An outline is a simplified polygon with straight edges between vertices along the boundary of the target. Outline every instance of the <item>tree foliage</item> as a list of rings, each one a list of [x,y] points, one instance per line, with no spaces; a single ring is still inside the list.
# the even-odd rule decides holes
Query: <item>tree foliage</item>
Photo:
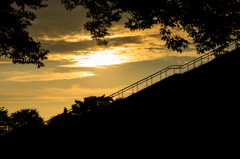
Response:
[[[72,106],[72,109],[71,109],[67,111],[65,107],[63,113],[57,115],[53,117],[47,121],[48,125],[55,126],[60,125],[64,123],[70,121],[68,120],[73,120],[75,116],[82,115],[88,112],[99,110],[102,108],[109,106],[113,101],[112,97],[105,97],[105,95],[101,96],[92,96],[86,97],[82,100],[75,100],[75,102]]]
[[[47,59],[46,55],[49,51],[42,48],[40,43],[34,41],[32,37],[29,36],[28,27],[32,25],[31,23],[36,17],[34,13],[28,10],[34,10],[46,7],[47,5],[42,3],[47,0],[1,0],[0,11],[0,20],[1,18],[0,25],[0,57],[6,57],[11,59],[13,63],[30,64],[35,64],[39,67],[45,66],[41,61]]]
[[[117,22],[123,17],[124,13],[128,13],[129,17],[124,26],[132,31],[137,30],[143,30],[152,28],[156,24],[160,24],[160,35],[162,36],[162,40],[166,42],[166,46],[170,49],[181,52],[189,46],[190,42],[194,43],[199,54],[212,49],[219,48],[221,49],[217,51],[223,51],[232,41],[239,41],[240,37],[240,1],[238,0],[181,0],[105,0],[60,0],[65,5],[66,9],[71,10],[78,6],[82,6],[88,10],[87,17],[92,19],[85,24],[85,29],[89,31],[94,39],[100,44],[107,44],[106,40],[103,38],[109,34],[108,29],[111,27],[113,22]],[[175,34],[172,29],[180,30],[188,34],[188,39]],[[192,41],[188,40],[192,38]]]
[[[7,128],[9,125],[10,119],[8,115],[8,109],[7,111],[4,107],[0,107],[0,136],[4,134],[5,132],[6,134]]]
[[[36,109],[23,109],[21,110],[11,114],[11,126],[14,130],[15,129],[22,127],[37,127],[42,126],[44,125],[44,121],[42,117],[41,117]]]
[[[110,97],[105,97],[104,95],[102,96],[98,96],[100,97],[94,96],[85,97],[83,101],[79,100],[75,100],[75,104],[72,105],[72,113],[76,114],[80,114],[84,112],[97,110],[98,109],[108,106],[112,103],[113,99]]]

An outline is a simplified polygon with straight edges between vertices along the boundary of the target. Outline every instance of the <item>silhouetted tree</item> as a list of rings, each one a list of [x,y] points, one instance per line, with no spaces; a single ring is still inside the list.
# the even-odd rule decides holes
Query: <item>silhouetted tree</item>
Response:
[[[47,121],[47,124],[52,126],[56,126],[60,125],[64,123],[70,119],[71,119],[72,115],[73,114],[63,112],[63,113],[56,115],[51,118]]]
[[[97,97],[98,96],[93,96],[85,97],[83,101],[79,100],[75,100],[75,104],[72,105],[72,107],[71,111],[66,111],[66,108],[64,108],[64,112],[53,117],[47,121],[48,125],[50,125],[55,126],[60,125],[74,118],[75,115],[80,115],[89,111],[92,111],[97,110],[106,106],[109,106],[113,101],[112,97],[105,97],[105,95]]]
[[[7,111],[4,107],[0,107],[0,135],[2,135],[6,133],[9,125],[10,119],[8,115],[8,109]]]
[[[240,0],[158,0],[85,0],[60,0],[65,5],[66,9],[71,10],[79,6],[83,6],[88,10],[87,17],[92,19],[85,24],[85,29],[89,31],[94,39],[100,44],[108,44],[104,38],[104,37],[109,34],[108,30],[112,25],[112,23],[119,21],[127,12],[128,20],[125,24],[125,27],[131,30],[144,30],[152,27],[156,24],[160,24],[160,35],[162,36],[162,40],[165,41],[168,48],[180,52],[187,48],[192,41],[196,46],[198,52],[201,53],[212,49],[219,48],[217,52],[223,51],[232,41],[239,41],[240,37]],[[177,35],[173,29],[186,32],[192,40],[190,40],[179,35]]]
[[[40,43],[35,41],[30,37],[28,32],[28,28],[31,24],[31,22],[37,17],[28,9],[30,8],[35,10],[48,6],[42,3],[47,0],[45,0],[1,0],[0,5],[0,20],[1,18],[0,25],[0,57],[6,57],[12,59],[12,63],[31,64],[36,64],[39,68],[45,65],[40,61],[48,58],[46,56],[49,51],[42,48]]]
[[[80,114],[84,112],[87,112],[88,110],[88,105],[87,105],[83,102],[80,100],[75,100],[75,104],[72,105],[72,113],[75,114]]]
[[[80,114],[84,112],[91,111],[107,106],[109,106],[112,102],[113,101],[111,97],[105,97],[105,95],[101,96],[98,96],[100,97],[94,96],[85,97],[83,101],[79,100],[75,100],[75,104],[72,105],[72,113],[75,114]]]
[[[18,128],[25,127],[35,128],[36,127],[40,127],[44,125],[44,121],[42,117],[41,117],[36,109],[23,109],[21,110],[11,114],[11,126],[13,130]]]
[[[110,97],[105,97],[105,95],[97,97],[95,96],[85,97],[84,100],[84,104],[88,106],[88,110],[91,111],[107,106],[111,104],[112,100],[112,98]]]

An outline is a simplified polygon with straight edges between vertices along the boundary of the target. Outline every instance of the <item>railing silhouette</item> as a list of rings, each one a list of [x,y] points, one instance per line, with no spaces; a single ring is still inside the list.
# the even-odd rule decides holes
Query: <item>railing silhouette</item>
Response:
[[[209,52],[185,64],[181,65],[172,65],[161,70],[143,79],[124,88],[110,95],[109,97],[112,97],[113,99],[120,98],[124,98],[129,96],[133,94],[138,92],[143,89],[146,88],[151,85],[162,80],[175,74],[181,74],[187,72],[211,61],[216,57],[216,51],[217,49],[214,50]],[[227,51],[231,51],[235,48],[231,46],[237,43],[235,42],[231,42],[233,43],[230,43]]]

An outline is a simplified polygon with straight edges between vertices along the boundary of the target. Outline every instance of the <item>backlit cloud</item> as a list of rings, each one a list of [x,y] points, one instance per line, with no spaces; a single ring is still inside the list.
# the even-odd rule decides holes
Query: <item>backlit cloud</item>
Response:
[[[39,40],[50,41],[58,41],[73,42],[77,42],[89,40],[92,40],[90,35],[89,35],[85,33],[85,36],[84,33],[80,32],[73,32],[71,33],[63,35],[65,34],[60,35],[62,34],[55,36],[51,36],[45,35],[38,37]]]
[[[116,48],[108,50],[110,49],[97,51],[93,52],[92,50],[89,54],[85,55],[76,55],[66,56],[66,59],[73,62],[73,64],[67,65],[59,65],[59,67],[101,67],[113,65],[125,63],[129,61],[130,60],[128,57],[121,54],[120,53],[121,48]]]
[[[1,72],[2,75],[6,75],[4,76],[7,78],[3,79],[4,81],[21,82],[35,82],[46,81],[63,80],[79,79],[81,78],[94,76],[95,74],[92,72],[87,71],[75,72],[60,72],[48,71],[44,72],[42,71],[37,73],[31,72]]]

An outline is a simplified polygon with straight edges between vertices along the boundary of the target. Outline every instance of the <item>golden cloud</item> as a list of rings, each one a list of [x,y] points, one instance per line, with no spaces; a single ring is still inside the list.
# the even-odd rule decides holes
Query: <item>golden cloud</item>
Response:
[[[16,72],[7,72],[3,73],[1,73],[8,77],[4,79],[4,81],[21,82],[26,82],[47,81],[62,80],[66,80],[77,79],[87,77],[95,76],[96,75],[92,72],[87,71],[75,72],[56,72],[52,71],[28,72],[18,72],[14,71]]]

